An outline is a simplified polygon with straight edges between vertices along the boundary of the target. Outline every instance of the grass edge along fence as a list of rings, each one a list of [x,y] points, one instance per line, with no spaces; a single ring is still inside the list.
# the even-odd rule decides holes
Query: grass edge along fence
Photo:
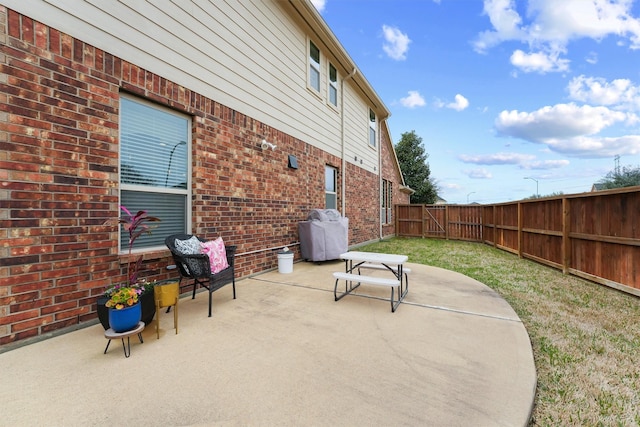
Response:
[[[570,274],[635,295],[640,297],[640,211],[640,186],[620,189],[525,200],[488,205],[443,205],[403,204],[395,205],[396,235],[402,237],[438,238],[481,242],[561,270],[566,274]]]

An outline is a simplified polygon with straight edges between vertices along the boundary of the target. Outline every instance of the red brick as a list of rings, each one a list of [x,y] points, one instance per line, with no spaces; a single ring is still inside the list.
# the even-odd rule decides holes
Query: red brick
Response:
[[[76,291],[78,288],[77,284],[73,284],[75,285],[58,286],[40,291],[40,295],[43,297],[54,297],[60,294],[68,293]]]
[[[48,27],[36,21],[35,26],[35,45],[42,50],[46,50],[48,47]]]
[[[73,301],[70,300],[62,303],[57,303],[53,305],[48,306],[41,309],[41,314],[46,315],[53,314],[62,311],[73,309],[78,307],[77,301],[73,300]]]
[[[15,314],[22,312],[26,312],[30,310],[41,309],[44,307],[49,306],[53,301],[49,298],[36,298],[38,299],[33,299],[29,301],[19,302],[21,303],[15,303],[9,306],[10,310],[10,313]]]
[[[20,294],[13,294],[9,296],[0,297],[0,305],[4,306],[8,306],[14,304],[26,301],[32,301],[37,299],[40,293],[36,291],[29,292]]]
[[[22,40],[33,45],[34,41],[34,22],[32,19],[22,15]]]
[[[78,272],[78,268],[72,267],[74,268],[57,269],[50,271],[46,271],[41,273],[42,279],[54,279],[63,277],[76,275]]]
[[[56,320],[60,320],[69,319],[69,322],[65,323],[67,325],[72,324],[76,324],[79,316],[87,314],[90,312],[90,307],[84,306],[86,307],[80,307],[70,310],[62,311],[56,314],[55,317]]]
[[[8,10],[8,32],[11,37],[17,38],[21,38],[21,15],[20,15],[12,10]]]
[[[89,274],[83,274],[82,268],[85,267],[79,267],[79,275],[56,279],[56,283],[58,287],[70,285],[80,288],[79,283],[87,282],[93,280]]]
[[[20,313],[13,313],[6,316],[0,317],[0,325],[9,325],[13,324],[14,325],[18,323],[18,322],[22,322],[28,319],[32,319],[37,318],[39,314],[39,310],[35,309],[35,310],[19,312]]]
[[[50,28],[49,31],[49,49],[52,54],[57,55],[55,54],[60,54],[60,33],[57,29]]]
[[[59,321],[58,313],[55,316],[55,321],[42,326],[40,329],[43,334],[46,333],[70,326],[78,324],[78,317],[76,317],[75,313],[72,313],[70,318],[63,321]],[[65,313],[67,312],[62,312]]]
[[[53,321],[53,316],[44,316],[40,317],[21,322],[12,324],[12,332],[14,333],[28,330],[35,327],[44,325]]]

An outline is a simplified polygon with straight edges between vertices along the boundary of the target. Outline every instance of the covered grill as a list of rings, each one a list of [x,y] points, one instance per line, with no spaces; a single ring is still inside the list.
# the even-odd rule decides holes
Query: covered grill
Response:
[[[339,259],[340,254],[348,251],[348,218],[341,216],[339,211],[335,209],[314,209],[309,214],[306,221],[299,222],[299,236],[302,258],[311,261],[322,261]]]

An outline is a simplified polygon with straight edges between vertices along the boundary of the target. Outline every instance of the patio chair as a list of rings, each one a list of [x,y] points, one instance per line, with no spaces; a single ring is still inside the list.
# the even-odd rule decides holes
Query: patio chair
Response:
[[[234,259],[237,246],[225,246],[226,255],[228,267],[216,273],[212,273],[210,263],[209,256],[203,253],[197,254],[185,254],[177,250],[175,240],[187,241],[194,235],[180,233],[171,235],[165,238],[165,245],[170,249],[173,259],[180,273],[180,287],[187,287],[188,285],[182,285],[182,280],[193,280],[193,292],[192,299],[195,298],[196,290],[198,284],[205,288],[209,291],[209,309],[208,316],[211,317],[212,313],[212,293],[227,284],[231,283],[233,290],[233,298],[236,300]],[[201,243],[206,241],[197,237]]]

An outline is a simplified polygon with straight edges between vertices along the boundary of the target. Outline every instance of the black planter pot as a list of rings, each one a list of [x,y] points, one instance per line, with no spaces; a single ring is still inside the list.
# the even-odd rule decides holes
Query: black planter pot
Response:
[[[156,313],[156,309],[153,291],[146,293],[142,295],[140,299],[142,306],[142,316],[141,320],[147,325],[152,321]]]
[[[141,321],[142,321],[147,325],[153,320],[156,310],[153,292],[147,292],[140,297],[140,301],[142,313]],[[109,298],[102,296],[104,297],[98,297],[97,302],[97,312],[100,322],[105,330],[109,329],[109,315],[108,313],[109,309],[105,305]]]
[[[105,305],[109,298],[102,296],[104,297],[98,297],[97,302],[97,312],[100,322],[105,330],[110,329],[109,322],[108,309]]]

